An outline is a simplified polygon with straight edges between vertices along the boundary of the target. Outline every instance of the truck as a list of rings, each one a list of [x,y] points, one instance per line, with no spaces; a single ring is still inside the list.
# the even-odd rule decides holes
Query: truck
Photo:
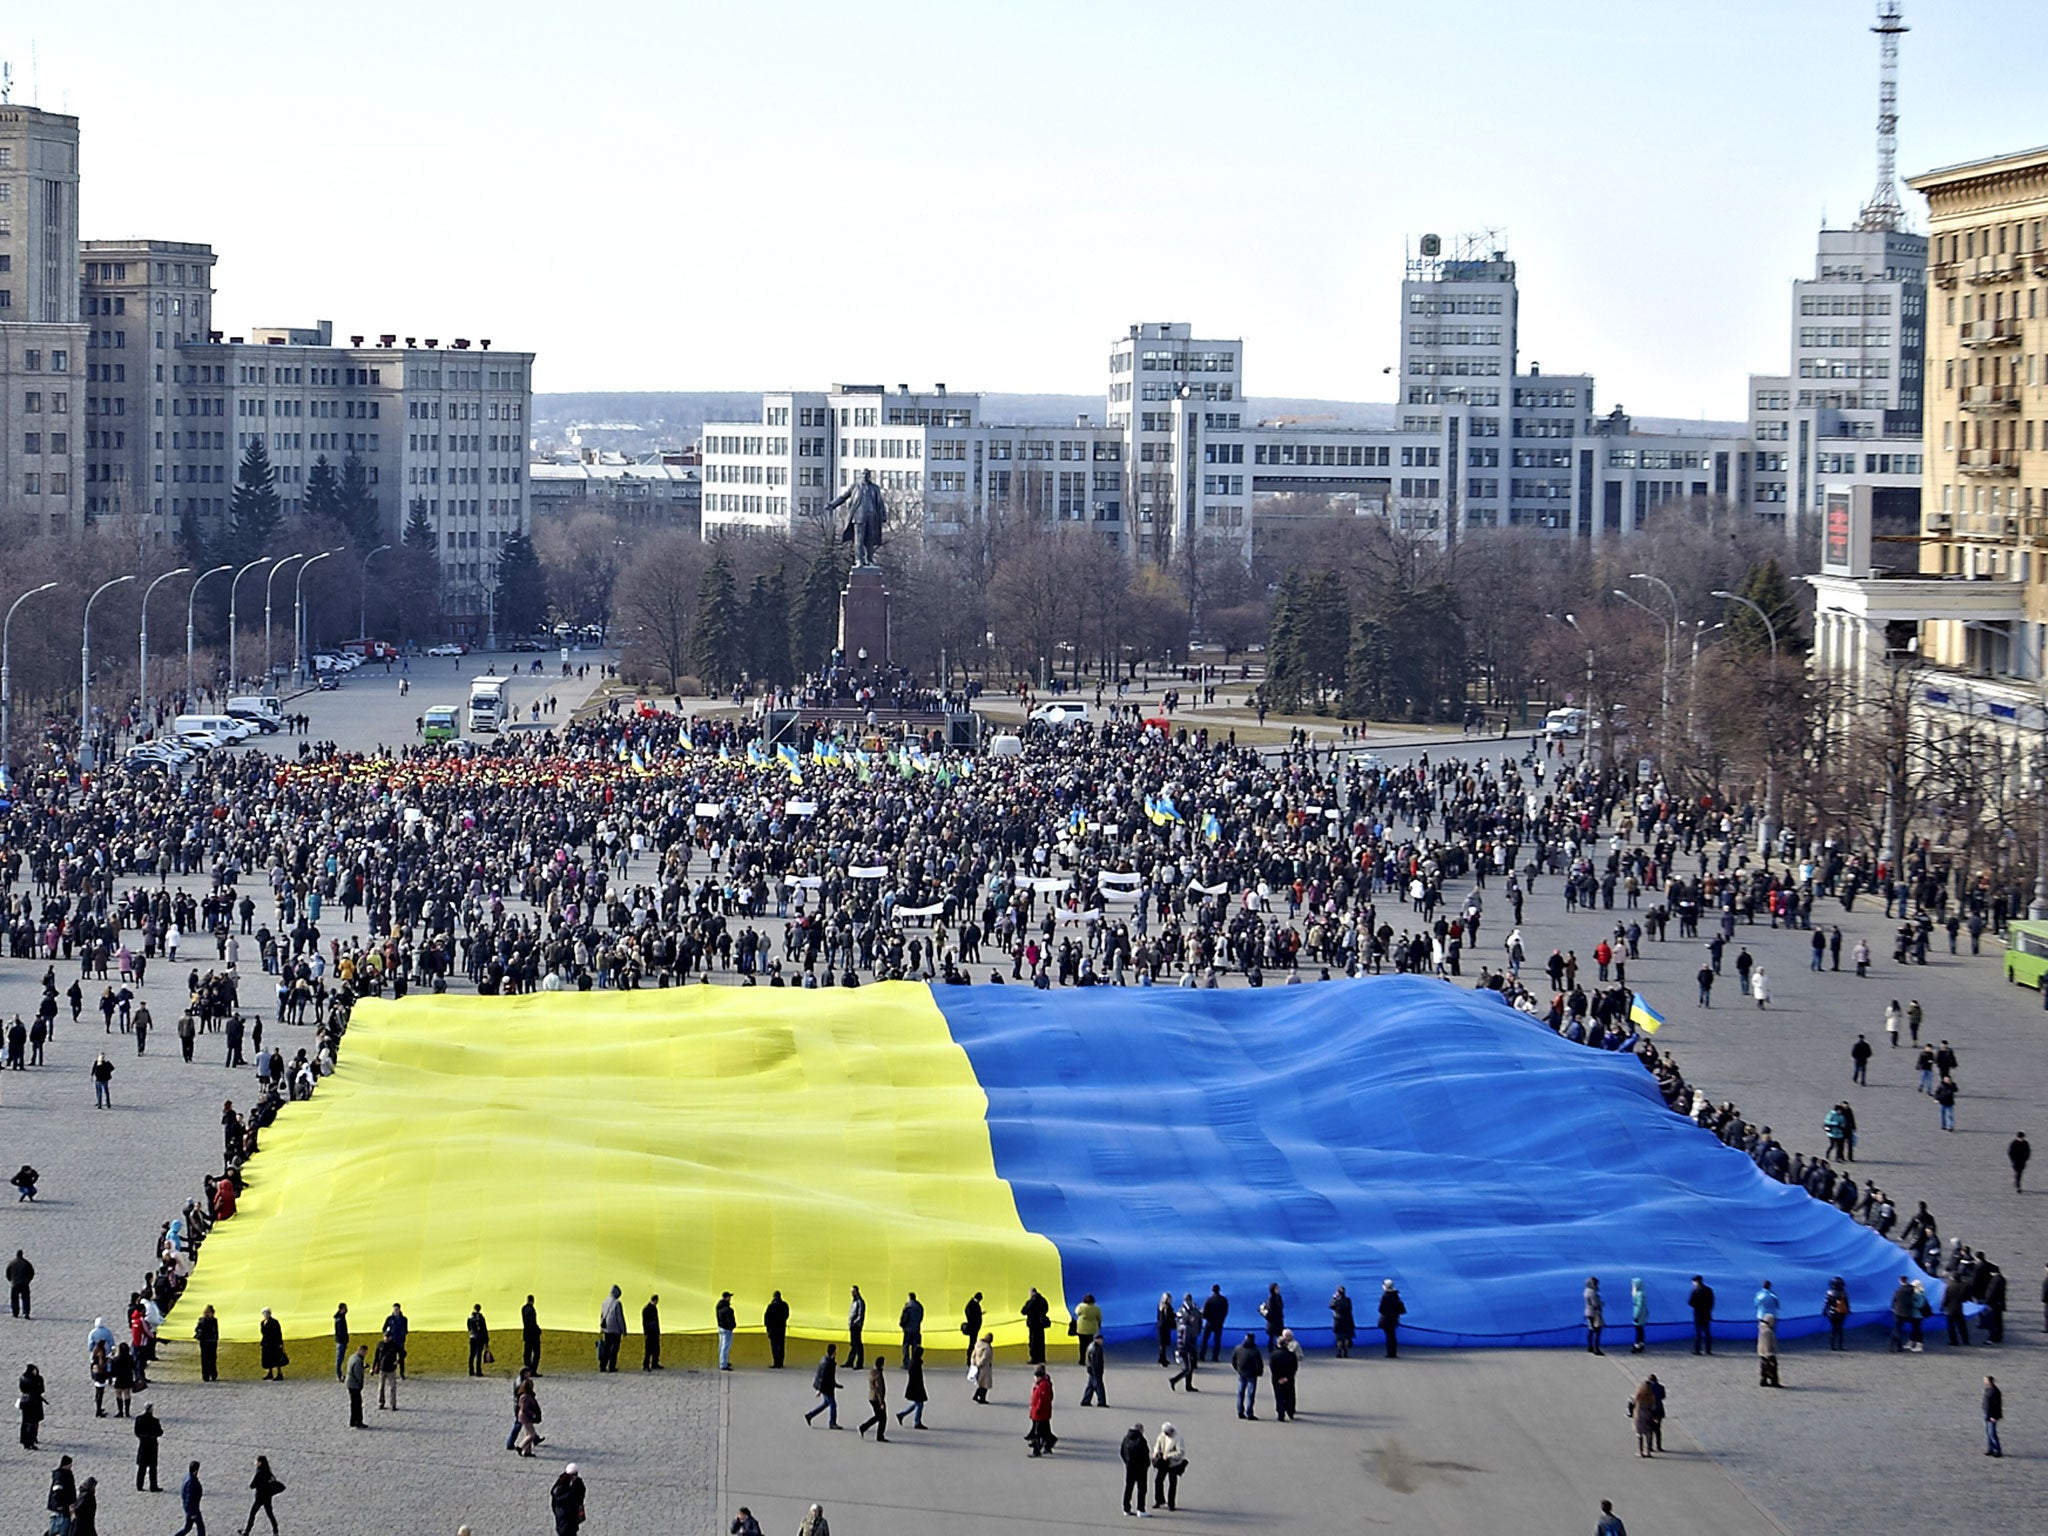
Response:
[[[508,722],[506,691],[508,678],[486,676],[473,679],[469,703],[469,730],[471,734],[490,734],[499,732]]]
[[[460,707],[453,704],[443,704],[428,707],[423,714],[422,735],[427,745],[443,743],[454,740],[459,733]]]

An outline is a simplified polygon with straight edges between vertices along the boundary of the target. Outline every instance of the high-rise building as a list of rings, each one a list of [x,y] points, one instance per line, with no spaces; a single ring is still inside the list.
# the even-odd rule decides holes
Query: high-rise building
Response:
[[[1932,247],[1927,345],[1926,482],[1920,549],[1920,572],[2017,582],[2021,600],[2002,633],[1950,623],[1931,624],[1927,650],[1946,660],[2037,679],[2048,632],[2048,360],[2048,146],[1935,170],[1910,179],[1908,185],[1928,196]]]
[[[191,454],[215,447],[182,423],[174,427],[165,404],[177,382],[177,350],[187,343],[207,341],[212,316],[214,251],[206,244],[157,240],[90,240],[82,242],[79,295],[87,331],[85,510],[88,515],[148,516],[159,529],[175,530],[188,500],[172,488],[183,480],[171,472]],[[222,508],[193,508],[216,516]]]
[[[80,322],[78,283],[79,130],[77,118],[0,102],[0,500],[9,515],[29,518],[37,531],[61,532],[79,527],[83,498],[86,327]]]

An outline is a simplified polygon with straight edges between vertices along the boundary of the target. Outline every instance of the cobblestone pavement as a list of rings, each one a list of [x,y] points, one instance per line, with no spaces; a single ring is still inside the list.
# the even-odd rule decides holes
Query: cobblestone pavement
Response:
[[[1299,1425],[1237,1424],[1215,1373],[1197,1401],[1168,1394],[1145,1356],[1120,1352],[1109,1379],[1116,1411],[1080,1410],[1076,1373],[1060,1369],[1062,1451],[1034,1468],[1022,1452],[1023,1369],[1005,1360],[992,1406],[975,1410],[945,1357],[934,1359],[928,1432],[894,1428],[886,1448],[803,1426],[811,1358],[793,1349],[790,1371],[769,1373],[743,1340],[735,1374],[707,1372],[702,1344],[670,1340],[671,1371],[607,1378],[586,1371],[587,1340],[550,1336],[542,1391],[549,1445],[531,1466],[504,1453],[509,1355],[480,1383],[426,1342],[397,1414],[369,1410],[372,1432],[352,1437],[323,1346],[297,1345],[290,1381],[270,1386],[232,1356],[220,1386],[194,1382],[189,1320],[174,1314],[152,1398],[166,1425],[163,1495],[134,1494],[129,1427],[92,1418],[83,1341],[95,1315],[117,1317],[159,1228],[216,1160],[220,1101],[249,1095],[251,1076],[221,1067],[222,1036],[202,1037],[194,1064],[180,1062],[169,1024],[177,981],[160,965],[145,992],[160,1020],[145,1057],[130,1038],[62,1020],[44,1068],[0,1075],[0,1155],[42,1170],[43,1198],[10,1210],[13,1242],[38,1265],[33,1322],[0,1319],[6,1367],[37,1360],[50,1384],[52,1410],[38,1451],[0,1450],[0,1507],[38,1522],[48,1472],[62,1452],[102,1481],[101,1529],[121,1536],[172,1520],[185,1460],[201,1457],[216,1526],[242,1515],[252,1456],[264,1450],[290,1488],[278,1503],[287,1530],[546,1530],[545,1487],[564,1459],[577,1459],[591,1487],[591,1531],[717,1531],[746,1502],[773,1532],[792,1531],[810,1499],[823,1500],[841,1533],[1088,1528],[1118,1519],[1115,1443],[1131,1419],[1175,1418],[1194,1461],[1175,1520],[1198,1530],[1361,1528],[1432,1532],[1585,1530],[1607,1496],[1638,1533],[1883,1530],[1932,1517],[1961,1530],[2021,1530],[2048,1494],[2048,1369],[2037,1297],[2048,1239],[2035,1194],[2014,1195],[2003,1147],[2015,1128],[2048,1135],[2048,1026],[2034,993],[2005,986],[1995,950],[1893,968],[1879,909],[1820,912],[1880,951],[1871,979],[1807,970],[1806,933],[1739,928],[1774,983],[1767,1013],[1738,997],[1730,970],[1709,1011],[1692,1004],[1698,945],[1646,943],[1629,976],[1670,1019],[1661,1039],[1696,1082],[1775,1128],[1795,1151],[1821,1149],[1820,1117],[1837,1097],[1852,1097],[1860,1120],[1859,1170],[1872,1169],[1904,1208],[1927,1198],[1944,1228],[1999,1258],[2014,1288],[2006,1345],[1895,1358],[1867,1331],[1841,1356],[1807,1341],[1786,1347],[1783,1392],[1759,1391],[1751,1353],[1735,1344],[1711,1361],[1667,1350],[1640,1362],[1561,1351],[1414,1352],[1402,1361],[1309,1359]],[[1931,1036],[1959,1049],[1960,1130],[1947,1135],[1881,1028],[1885,1001],[1921,998]],[[416,673],[410,699],[370,680],[308,701],[314,732],[355,746],[404,739],[431,692]],[[1522,926],[1532,964],[1561,944],[1589,952],[1626,912],[1565,915],[1554,880],[1540,880]],[[1667,1458],[1635,1459],[1620,1404],[1647,1368],[1672,1389]],[[2006,1460],[1982,1459],[1976,1392],[1986,1369],[2007,1387]],[[0,1015],[31,1006],[42,966],[0,959]],[[1498,960],[1509,917],[1497,883],[1467,972]],[[94,1111],[86,1068],[102,1046],[117,1062],[112,1111]],[[1851,1087],[1848,1049],[1860,1029],[1879,1047],[1868,1089]],[[1758,1276],[1724,1276],[1716,1286],[1738,1308]],[[397,1298],[348,1298],[366,1326]],[[842,1395],[843,1424],[859,1422],[856,1388]]]

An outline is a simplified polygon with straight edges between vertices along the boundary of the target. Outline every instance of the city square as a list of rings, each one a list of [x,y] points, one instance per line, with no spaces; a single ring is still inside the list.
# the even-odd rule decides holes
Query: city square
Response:
[[[0,1507],[56,1536],[275,1531],[918,1533],[1091,1529],[1139,1517],[1204,1531],[1726,1533],[2029,1528],[2048,1488],[2048,1245],[2032,1158],[2048,1074],[2048,146],[1974,108],[1987,50],[2039,30],[2015,0],[1835,0],[1698,17],[1228,5],[880,13],[604,0],[577,13],[369,4],[342,26],[238,4],[178,27],[118,0],[0,31],[0,1119],[16,1169],[7,1338],[19,1437],[0,1457]]]

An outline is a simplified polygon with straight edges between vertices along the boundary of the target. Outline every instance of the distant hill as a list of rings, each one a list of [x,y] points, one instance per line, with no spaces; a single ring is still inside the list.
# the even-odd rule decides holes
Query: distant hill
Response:
[[[753,420],[759,413],[760,391],[652,391],[540,394],[534,400],[534,436],[564,446],[573,430],[585,446],[612,449],[671,447],[695,443],[706,420]],[[1247,421],[1282,421],[1302,425],[1386,429],[1396,426],[1400,410],[1395,404],[1252,396],[1243,403]],[[988,393],[981,400],[984,420],[1002,424],[1065,425],[1084,414],[1097,423],[1105,419],[1106,401],[1098,395]],[[1633,419],[1638,432],[1728,436],[1743,430],[1740,423],[1640,416]]]

